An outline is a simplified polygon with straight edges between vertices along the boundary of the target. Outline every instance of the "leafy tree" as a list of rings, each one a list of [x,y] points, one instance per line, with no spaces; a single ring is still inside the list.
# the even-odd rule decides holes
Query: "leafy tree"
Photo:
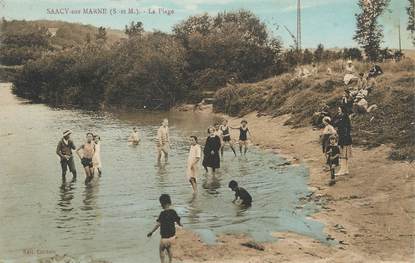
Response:
[[[361,46],[364,50],[367,57],[370,61],[375,61],[379,59],[380,45],[382,41],[383,37],[383,27],[378,22],[378,17],[382,14],[389,4],[391,0],[359,0],[358,4],[362,13],[356,14],[357,28],[353,39],[357,41]]]
[[[311,64],[313,61],[314,56],[312,52],[307,49],[305,49],[303,55],[303,63],[306,64]]]
[[[363,59],[361,50],[357,48],[344,48],[343,51],[342,55],[343,59],[360,60],[362,60]]]
[[[101,26],[101,27],[98,28],[98,31],[96,35],[95,34],[96,40],[101,40],[105,42],[107,39],[107,35],[106,28],[105,28]]]
[[[321,62],[323,58],[324,48],[323,44],[318,44],[317,48],[314,52],[314,55],[315,61],[320,62]]]
[[[415,47],[415,35],[414,37],[415,31],[415,10],[414,12],[415,6],[415,1],[413,0],[408,0],[408,5],[406,8],[407,13],[408,15],[408,19],[407,30],[409,30],[411,32],[412,42]]]
[[[139,21],[135,23],[133,20],[130,24],[130,26],[125,25],[125,32],[128,36],[130,38],[135,36],[139,36],[144,32],[143,23]]]

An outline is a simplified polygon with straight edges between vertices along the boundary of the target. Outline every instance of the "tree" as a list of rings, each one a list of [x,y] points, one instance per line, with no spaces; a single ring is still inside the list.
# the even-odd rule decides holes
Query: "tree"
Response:
[[[311,52],[307,49],[305,49],[303,55],[303,63],[306,64],[311,64],[313,61],[313,57],[314,57],[312,52]]]
[[[320,62],[321,62],[323,58],[324,48],[323,44],[318,44],[317,48],[314,52],[314,55],[315,61]]]
[[[415,47],[415,35],[414,37],[415,31],[415,10],[414,12],[415,5],[415,1],[413,0],[408,0],[409,2],[408,7],[406,7],[406,10],[408,15],[408,19],[407,30],[409,30],[411,32],[412,42]]]
[[[135,23],[132,21],[128,27],[126,24],[125,29],[125,34],[127,34],[129,38],[131,38],[135,36],[139,36],[144,32],[143,23],[139,21]]]
[[[101,40],[105,42],[107,38],[107,33],[105,28],[101,26],[101,27],[98,28],[98,31],[96,35],[95,34],[96,40]]]
[[[355,14],[357,22],[357,28],[353,39],[357,41],[364,50],[368,60],[375,61],[379,59],[380,45],[383,39],[383,27],[378,22],[378,17],[382,14],[389,4],[391,0],[359,0],[358,4],[361,9],[361,13]]]
[[[343,51],[342,55],[343,59],[358,60],[362,60],[363,57],[362,56],[361,50],[357,48],[344,48]]]

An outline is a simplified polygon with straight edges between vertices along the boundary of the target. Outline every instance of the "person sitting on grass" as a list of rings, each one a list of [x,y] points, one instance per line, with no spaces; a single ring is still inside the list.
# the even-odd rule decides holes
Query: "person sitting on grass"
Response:
[[[325,151],[327,159],[327,165],[329,166],[331,175],[331,180],[330,178],[329,185],[331,186],[335,184],[335,168],[339,166],[340,149],[338,145],[337,144],[337,138],[335,135],[331,135],[329,139],[330,144],[327,146]]]
[[[233,180],[231,180],[228,185],[228,186],[231,190],[235,192],[235,199],[231,202],[235,203],[238,199],[241,200],[240,205],[247,207],[250,207],[252,203],[252,198],[250,194],[244,188],[240,187],[239,187],[237,182]]]
[[[167,252],[169,260],[167,261],[170,263],[172,262],[173,255],[172,248],[173,242],[176,238],[176,234],[175,223],[176,223],[180,226],[182,226],[180,222],[180,218],[177,214],[175,210],[170,208],[172,202],[170,196],[167,194],[163,194],[159,197],[159,201],[163,209],[158,218],[157,223],[153,230],[147,234],[147,237],[151,237],[154,232],[160,227],[160,232],[161,238],[159,248],[160,257],[161,263],[165,263],[165,252]]]

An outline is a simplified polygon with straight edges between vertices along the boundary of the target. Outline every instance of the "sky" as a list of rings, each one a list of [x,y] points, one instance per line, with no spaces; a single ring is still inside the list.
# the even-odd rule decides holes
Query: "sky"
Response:
[[[147,31],[158,30],[170,32],[173,26],[190,16],[202,14],[206,12],[214,16],[219,12],[243,9],[249,10],[259,17],[267,26],[272,35],[281,39],[285,47],[292,45],[292,39],[284,27],[285,26],[295,34],[296,30],[296,11],[297,0],[31,0],[0,0],[0,15],[8,20],[17,19],[34,20],[38,19],[59,20],[108,27],[115,29],[124,29],[124,26],[132,21],[141,21]],[[320,42],[327,48],[357,47],[357,43],[353,39],[356,21],[355,14],[359,12],[358,0],[301,0],[302,12],[302,48],[315,48]],[[398,27],[401,23],[402,48],[406,49],[413,48],[410,39],[410,35],[406,28],[408,18],[405,9],[409,0],[392,0],[388,11],[381,17],[380,22],[384,27],[384,47],[398,48]],[[84,8],[101,8],[106,9],[107,14],[83,14]],[[128,11],[129,7],[135,10],[136,14],[121,14],[122,10]],[[71,11],[81,10],[81,14],[71,14]],[[56,13],[57,8],[64,13]],[[149,9],[156,13],[149,14]],[[63,8],[67,8],[68,14]]]

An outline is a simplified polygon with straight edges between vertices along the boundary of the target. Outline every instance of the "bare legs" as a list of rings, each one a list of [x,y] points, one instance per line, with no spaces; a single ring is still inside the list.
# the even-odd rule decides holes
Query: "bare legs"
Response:
[[[84,166],[86,176],[85,183],[86,184],[87,184],[93,179],[94,173],[94,168],[92,167],[86,166],[85,168]]]
[[[239,141],[239,147],[241,156],[242,154],[242,149],[244,146],[244,155],[246,155],[248,147],[247,145],[247,141]]]
[[[236,156],[236,152],[234,147],[232,143],[229,141],[228,143],[235,156]],[[221,147],[221,156],[223,159],[224,149],[226,142],[224,142]]]

